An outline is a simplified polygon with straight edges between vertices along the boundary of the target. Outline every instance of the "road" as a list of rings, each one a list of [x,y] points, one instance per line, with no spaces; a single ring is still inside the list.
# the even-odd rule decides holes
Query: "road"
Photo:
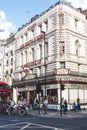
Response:
[[[0,115],[0,130],[87,130],[87,118],[86,116],[79,118],[81,117],[77,118],[55,118],[53,117],[54,118],[50,117],[52,118],[48,117],[36,116],[26,115],[28,116],[23,116],[9,115],[11,116],[7,115]]]

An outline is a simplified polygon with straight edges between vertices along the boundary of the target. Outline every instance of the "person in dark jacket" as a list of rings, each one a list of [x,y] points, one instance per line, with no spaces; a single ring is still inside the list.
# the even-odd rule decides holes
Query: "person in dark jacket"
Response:
[[[65,98],[64,103],[64,115],[66,111],[67,113],[67,109],[68,105],[67,104],[67,100]]]

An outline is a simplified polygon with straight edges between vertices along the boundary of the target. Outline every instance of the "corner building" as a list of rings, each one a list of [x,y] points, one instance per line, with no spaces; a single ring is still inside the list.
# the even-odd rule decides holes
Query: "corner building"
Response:
[[[42,89],[41,95],[43,96],[47,95],[49,100],[49,104],[53,105],[61,103],[60,102],[60,80],[65,85],[65,89],[62,93],[62,97],[63,97],[67,100],[68,104],[72,104],[78,98],[80,98],[80,102],[83,103],[87,103],[87,23],[86,16],[83,14],[81,8],[77,9],[73,7],[69,4],[64,2],[58,2],[50,7],[45,11],[40,14],[33,17],[30,22],[18,29],[18,31],[15,36],[16,43],[15,56],[16,57],[15,62],[15,70],[13,86],[14,86],[14,91],[13,91],[15,100],[19,94],[26,98],[34,97],[36,93],[36,89],[35,82],[37,80],[39,80],[41,85],[41,91]]]

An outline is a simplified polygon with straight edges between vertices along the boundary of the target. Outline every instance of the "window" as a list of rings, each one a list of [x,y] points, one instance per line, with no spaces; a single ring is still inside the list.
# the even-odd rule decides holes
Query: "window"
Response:
[[[23,36],[21,36],[20,39],[20,45],[24,44],[23,43]]]
[[[60,47],[60,56],[63,56],[65,53],[65,46],[64,41],[59,41]]]
[[[65,68],[65,62],[60,62],[60,68]]]
[[[27,50],[25,50],[25,63],[27,63]]]
[[[27,32],[25,35],[25,43],[27,41],[28,37],[27,36]]]
[[[75,19],[75,29],[77,29],[78,25],[78,19]]]
[[[38,27],[38,35],[40,35],[42,30],[42,26],[41,23]]]
[[[57,90],[58,89],[49,89],[47,90],[48,100],[49,104],[57,104],[58,103]]]
[[[48,41],[45,41],[45,58],[48,59]]]
[[[6,74],[8,74],[8,71],[6,71]]]
[[[76,46],[76,55],[78,56],[79,55],[78,52],[78,46]]]
[[[40,77],[41,73],[41,67],[38,67],[38,74]]]
[[[13,58],[11,58],[11,64],[13,62]]]
[[[59,24],[65,25],[64,24],[64,14],[60,14],[59,17]]]
[[[35,30],[33,28],[31,31],[31,38],[32,40],[35,36]]]
[[[45,28],[45,30],[48,31],[48,21],[46,21],[44,22]]]
[[[32,61],[34,61],[35,57],[35,52],[33,47],[32,49]]]
[[[13,56],[13,51],[10,51],[10,55]]]
[[[50,20],[50,29],[53,29],[54,27],[54,17],[51,17]]]
[[[6,62],[6,65],[8,65],[8,59]]]
[[[30,69],[30,73],[33,74],[33,69]]]
[[[65,52],[65,46],[63,44],[62,49],[64,55]]]
[[[76,40],[75,45],[76,51],[76,55],[79,56],[79,53],[80,45],[78,40]]]
[[[23,63],[23,53],[21,53],[20,56],[20,65],[24,64]]]
[[[8,53],[6,53],[6,58],[8,58]]]
[[[39,45],[40,51],[40,60],[42,57],[42,45]]]
[[[10,69],[10,73],[14,72],[13,71],[13,69]]]

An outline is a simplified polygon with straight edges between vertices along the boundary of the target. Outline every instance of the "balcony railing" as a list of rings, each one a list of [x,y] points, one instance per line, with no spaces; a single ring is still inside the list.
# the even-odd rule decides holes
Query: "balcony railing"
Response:
[[[74,71],[70,71],[70,75],[76,76],[87,77],[87,73],[80,72]]]
[[[29,74],[24,77],[23,77],[20,79],[13,79],[13,82],[18,82],[27,80],[25,81],[30,80],[36,79],[36,77],[32,75],[36,75],[34,74]],[[37,74],[37,77],[38,79],[42,79],[46,77],[44,76],[48,77],[49,76],[50,77],[55,75],[55,74],[54,70],[53,72],[46,73],[48,74],[46,76],[45,73],[39,74]],[[29,77],[30,78],[26,78],[28,77],[27,76]],[[29,76],[31,77],[28,76],[31,75]]]
[[[28,74],[27,76],[20,78],[22,79],[13,79],[13,83],[23,81],[32,81],[36,79],[36,77],[35,76],[31,76],[31,75],[35,75],[36,74],[31,74],[30,73],[30,78]],[[51,71],[53,72],[46,73],[46,74],[45,76],[45,73],[39,74],[37,74],[37,78],[40,79],[44,79],[45,77],[46,76],[47,80],[49,76],[49,78],[54,77],[56,76],[56,75],[55,71]],[[67,75],[71,76],[84,77],[86,78],[87,77],[87,73],[83,73],[74,71],[69,71],[69,73]],[[59,74],[57,74],[57,76],[62,76]],[[28,78],[24,78],[27,77],[28,76]],[[62,73],[62,75],[63,75],[63,74]]]

